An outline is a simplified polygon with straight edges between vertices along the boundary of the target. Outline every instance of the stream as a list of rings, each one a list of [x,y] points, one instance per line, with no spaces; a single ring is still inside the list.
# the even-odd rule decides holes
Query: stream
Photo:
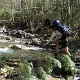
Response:
[[[19,54],[17,54],[19,52],[19,53],[22,52],[21,50],[17,51],[17,50],[14,51],[13,49],[10,48],[12,45],[15,45],[17,48],[23,49],[23,50],[33,50],[33,51],[36,51],[36,50],[39,51],[39,50],[42,51],[44,49],[39,47],[34,47],[34,46],[26,46],[24,43],[27,41],[28,43],[29,39],[25,39],[25,38],[15,38],[16,37],[6,36],[5,34],[2,33],[0,33],[0,54],[13,54],[13,53],[17,54],[16,56],[19,56]],[[69,76],[67,77],[67,80],[80,80],[80,50],[78,50],[77,54],[76,54],[75,63],[76,63],[77,70],[78,70],[77,73],[74,76]],[[33,77],[30,80],[38,80],[37,78]],[[64,78],[62,78],[58,80],[66,80]],[[10,38],[10,40],[7,40],[8,38]],[[21,56],[25,56],[25,54]],[[29,56],[29,55],[26,55],[26,56]],[[31,59],[31,57],[29,57]],[[25,53],[25,51],[24,52]],[[20,55],[21,55],[21,54]],[[37,57],[36,57],[37,58]],[[50,76],[49,76],[50,77]],[[48,80],[48,79],[47,80]],[[54,79],[53,79],[54,80]],[[55,80],[56,80],[56,79]]]

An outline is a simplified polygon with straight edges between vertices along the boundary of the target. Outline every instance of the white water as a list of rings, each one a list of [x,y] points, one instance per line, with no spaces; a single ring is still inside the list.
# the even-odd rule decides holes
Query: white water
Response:
[[[15,40],[15,44],[17,47],[21,48],[25,50],[42,50],[42,48],[32,46],[31,48],[31,46],[29,47],[23,46],[25,45],[16,44],[17,43],[21,42],[19,41],[21,40]],[[5,53],[9,53],[10,52],[11,53],[10,49],[8,48],[10,47],[6,47],[4,48],[0,48],[0,52]],[[73,78],[73,79],[70,78],[72,77],[69,77],[69,80],[77,80],[80,78],[75,75]],[[31,77],[30,80],[41,80],[35,77]],[[0,40],[0,42],[4,43],[2,42],[10,42],[7,40],[2,39],[4,40]],[[46,80],[49,80],[48,76],[47,78],[46,76]],[[3,34],[0,35],[3,36]],[[80,50],[77,51],[80,52]],[[62,78],[61,80],[63,80]],[[5,38],[5,35],[4,36]],[[26,40],[25,39],[25,41],[26,41]],[[5,43],[4,44],[5,46]],[[55,80],[56,80],[56,79],[55,78]],[[64,78],[64,80],[65,80],[65,79]]]
[[[9,49],[8,47],[4,48],[0,48],[0,52],[2,52],[6,53],[10,50]]]

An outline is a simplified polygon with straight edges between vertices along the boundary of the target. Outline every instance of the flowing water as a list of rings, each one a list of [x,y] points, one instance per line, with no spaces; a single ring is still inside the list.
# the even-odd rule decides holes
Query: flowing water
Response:
[[[13,41],[12,39],[10,40],[6,40],[6,37],[11,37],[9,36],[4,35],[6,34],[1,33],[0,38],[0,53],[3,54],[8,54],[6,53],[10,54],[15,53],[13,52],[17,53],[17,51],[15,51],[9,47],[12,45],[15,45],[20,48],[23,48],[23,50],[27,50],[25,49],[30,50],[42,50],[42,48],[31,46],[33,47],[28,47],[24,46],[24,42],[26,42],[26,39],[23,39],[23,40],[19,38],[17,39],[18,38],[13,38]],[[67,76],[66,79],[67,80],[80,80],[80,53],[79,55],[80,51],[80,50],[78,50],[77,57],[75,59],[76,66],[78,71],[77,74],[76,74],[73,76]],[[33,77],[29,79],[31,80],[39,80],[37,78],[33,76]],[[55,78],[57,79],[52,79],[55,80],[66,80],[64,78],[59,79]],[[49,80],[48,76],[46,80]],[[49,77],[51,77],[50,75]],[[19,50],[19,52],[20,52],[20,51]]]

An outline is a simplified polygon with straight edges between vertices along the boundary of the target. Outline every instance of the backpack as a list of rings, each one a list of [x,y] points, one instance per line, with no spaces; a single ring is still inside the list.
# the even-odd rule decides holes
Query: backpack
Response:
[[[59,22],[59,20],[55,20],[53,23],[54,29],[57,30],[62,33],[62,35],[67,37],[71,36],[72,32],[72,30],[66,26],[66,25]]]
[[[63,31],[63,32],[67,37],[71,36],[72,32],[71,28],[68,28],[65,24],[61,24],[60,28],[61,27]],[[61,31],[61,33],[62,33],[62,32]]]

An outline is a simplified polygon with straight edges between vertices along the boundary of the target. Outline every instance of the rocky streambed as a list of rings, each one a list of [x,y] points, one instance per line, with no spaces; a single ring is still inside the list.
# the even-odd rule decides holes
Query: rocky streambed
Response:
[[[51,63],[52,65],[51,61],[53,61],[54,67],[57,66],[60,68],[61,67],[61,63],[57,60],[55,59],[51,49],[47,50],[42,48],[43,47],[38,46],[38,47],[34,45],[33,47],[34,41],[38,40],[36,39],[38,38],[34,38],[32,43],[31,44],[31,39],[29,38],[30,39],[24,38],[18,38],[10,36],[8,36],[4,35],[6,36],[1,36],[0,39],[0,57],[1,55],[0,59],[1,65],[0,63],[1,67],[0,71],[1,73],[0,72],[1,76],[0,74],[0,80],[21,80],[19,79],[24,80],[79,80],[80,78],[79,73],[80,75],[80,68],[79,61],[80,57],[79,59],[79,52],[80,54],[79,50],[74,60],[76,64],[77,70],[77,74],[70,76],[69,75],[65,78],[63,78],[60,74],[58,75],[54,75],[56,74],[50,75],[50,74],[52,70],[52,66]],[[49,69],[48,72],[45,72],[44,69]],[[44,67],[44,68],[43,70],[42,66],[45,65]],[[58,73],[58,69],[56,69],[57,71]],[[48,68],[49,66],[50,68],[50,69]],[[48,64],[46,65],[44,64]],[[36,77],[37,76],[39,77]]]

